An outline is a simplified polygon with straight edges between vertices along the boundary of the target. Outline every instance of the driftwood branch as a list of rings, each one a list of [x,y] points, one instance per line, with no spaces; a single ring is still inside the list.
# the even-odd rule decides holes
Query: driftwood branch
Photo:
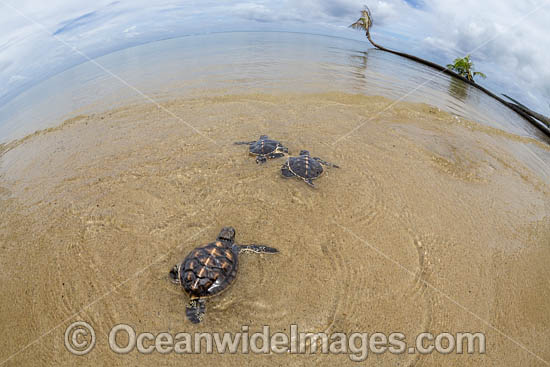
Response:
[[[516,100],[512,98],[505,94],[502,95],[514,102],[516,106],[524,112],[544,123],[548,126],[550,127],[550,118],[541,114],[538,113],[530,109]]]

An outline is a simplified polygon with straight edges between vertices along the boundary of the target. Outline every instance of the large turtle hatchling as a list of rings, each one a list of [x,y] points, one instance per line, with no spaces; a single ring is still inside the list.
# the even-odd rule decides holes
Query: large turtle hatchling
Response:
[[[288,148],[284,147],[280,142],[275,140],[269,139],[267,135],[261,135],[258,141],[244,142],[236,142],[233,144],[240,145],[249,145],[249,154],[256,156],[256,163],[265,163],[269,157],[270,159],[283,157],[288,152]]]
[[[323,160],[317,157],[311,157],[309,151],[305,150],[301,150],[299,156],[289,157],[287,161],[281,166],[281,172],[284,178],[297,177],[302,179],[309,185],[314,187],[313,180],[316,179],[322,175],[324,171],[324,166],[339,168],[339,166]]]
[[[206,310],[205,299],[212,296],[217,295],[229,287],[235,279],[238,271],[238,255],[243,252],[268,253],[277,253],[278,249],[260,245],[238,245],[234,243],[235,231],[234,227],[224,227],[219,234],[216,241],[192,250],[180,264],[174,266],[170,272],[170,276],[173,282],[182,286],[184,290],[190,297],[190,301],[186,309],[187,318],[193,323],[200,323]]]

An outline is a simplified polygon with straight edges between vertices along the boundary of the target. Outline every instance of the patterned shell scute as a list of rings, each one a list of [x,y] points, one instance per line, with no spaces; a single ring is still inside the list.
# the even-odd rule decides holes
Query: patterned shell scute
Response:
[[[297,157],[290,157],[288,163],[290,169],[297,175],[303,178],[315,178],[319,176],[323,173],[323,168],[321,164],[316,160],[308,156],[299,156]]]
[[[224,246],[221,242],[217,241],[195,249],[185,258],[181,265],[180,272],[180,280],[184,289],[190,296],[199,297],[206,297],[214,295],[227,288],[235,278],[238,267],[238,257],[234,250],[230,247]]]
[[[277,148],[279,146],[279,142],[278,142],[274,140],[267,139],[265,140],[260,140],[252,144],[251,144],[249,149],[251,154],[260,155],[265,155],[274,152]]]

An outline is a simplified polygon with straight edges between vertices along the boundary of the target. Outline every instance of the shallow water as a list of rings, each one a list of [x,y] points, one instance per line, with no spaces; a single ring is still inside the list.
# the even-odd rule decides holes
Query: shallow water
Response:
[[[518,342],[544,359],[550,359],[549,339],[549,189],[544,172],[535,169],[538,161],[526,154],[548,155],[548,146],[534,137],[524,137],[442,112],[428,105],[400,102],[371,120],[367,119],[393,102],[384,98],[338,92],[317,94],[280,92],[172,99],[161,104],[178,118],[151,104],[134,104],[102,113],[84,114],[7,146],[0,165],[2,187],[0,231],[2,280],[0,356],[4,360],[54,327],[59,326],[9,361],[7,365],[53,364],[70,365],[200,364],[205,365],[315,365],[354,364],[347,355],[238,354],[234,355],[116,354],[108,349],[107,335],[114,324],[129,323],[139,332],[239,331],[247,324],[253,332],[268,324],[272,331],[288,332],[291,323],[308,332],[403,332],[410,346],[418,332],[485,332],[487,340],[486,355],[369,354],[368,360],[377,365],[543,365]],[[278,255],[242,254],[239,275],[234,285],[218,297],[208,300],[204,323],[192,325],[185,318],[186,295],[169,281],[168,271],[194,247],[212,241],[225,224],[236,227],[238,243],[264,243],[280,250]],[[264,133],[280,140],[294,153],[302,149],[341,166],[318,179],[316,190],[298,180],[281,178],[281,158],[257,166],[244,147],[231,144],[235,141],[251,140]],[[72,356],[63,345],[64,328],[75,320],[88,320],[97,332],[97,347],[84,357]]]
[[[101,112],[113,107],[146,101],[170,99],[178,97],[223,95],[227,94],[289,92],[294,93],[314,93],[340,91],[430,104],[450,113],[519,135],[548,140],[539,130],[528,124],[514,112],[477,90],[435,70],[395,55],[371,48],[369,43],[339,38],[304,34],[273,32],[234,32],[175,38],[120,50],[69,69],[30,89],[6,104],[0,101],[0,143],[22,137],[37,130],[59,125],[60,121],[80,113],[87,114]]]

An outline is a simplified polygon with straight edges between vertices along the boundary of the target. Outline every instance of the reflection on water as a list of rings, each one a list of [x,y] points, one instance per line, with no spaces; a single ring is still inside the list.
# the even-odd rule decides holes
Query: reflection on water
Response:
[[[356,69],[351,71],[357,81],[359,85],[362,81],[364,84],[359,89],[364,89],[366,82],[367,77],[366,73],[365,73],[368,67],[368,58],[369,52],[361,52],[359,53],[350,55],[350,64]]]
[[[449,90],[449,94],[454,97],[458,100],[465,102],[468,96],[469,88],[470,90],[470,85],[461,81],[457,79],[451,78],[450,81]]]

